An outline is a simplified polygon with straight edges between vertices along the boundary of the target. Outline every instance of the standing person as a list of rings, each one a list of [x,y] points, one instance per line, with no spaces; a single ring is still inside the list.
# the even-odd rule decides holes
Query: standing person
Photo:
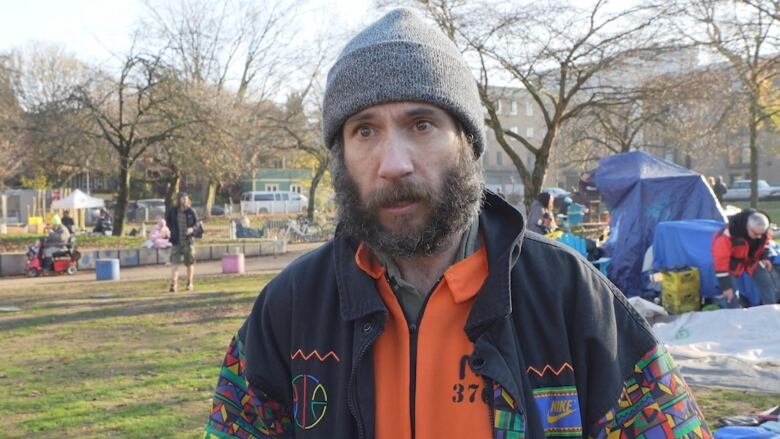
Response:
[[[194,267],[195,262],[194,251],[194,239],[199,222],[196,213],[191,207],[191,202],[188,194],[184,192],[180,192],[177,196],[176,206],[172,207],[166,214],[166,222],[169,226],[170,232],[171,252],[170,261],[172,265],[170,292],[176,292],[178,284],[178,273],[179,265],[183,263],[186,267],[187,281],[187,291],[193,291]]]
[[[723,196],[729,191],[725,184],[722,176],[718,176],[713,186],[713,191],[719,203],[722,204],[723,200]]]
[[[74,220],[71,216],[70,218],[70,214],[69,210],[64,210],[62,219],[61,220],[62,225],[66,227],[68,230],[70,234],[74,234],[74,228],[75,224]]]
[[[499,196],[485,190],[480,157],[485,145],[483,113],[475,79],[459,51],[445,35],[410,10],[397,8],[350,40],[329,72],[322,113],[324,142],[330,153],[340,223],[333,240],[291,264],[264,288],[226,355],[205,437],[419,439],[541,438],[547,436],[605,437],[711,437],[703,418],[670,356],[620,292],[574,251],[535,234],[526,234],[522,215]]]
[[[712,253],[716,275],[726,303],[727,307],[739,307],[739,302],[734,294],[735,288],[735,283],[740,276],[746,273],[752,278],[760,293],[762,304],[775,304],[779,298],[771,274],[773,267],[766,251],[768,243],[771,238],[771,232],[767,216],[753,209],[745,209],[739,213],[730,217],[728,224],[716,233],[713,238]]]

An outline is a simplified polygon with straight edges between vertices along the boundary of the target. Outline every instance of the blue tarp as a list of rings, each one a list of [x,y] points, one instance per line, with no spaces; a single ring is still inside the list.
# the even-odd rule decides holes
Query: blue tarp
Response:
[[[724,224],[718,221],[708,220],[688,220],[684,221],[661,222],[656,226],[653,244],[653,270],[661,271],[688,266],[698,268],[700,272],[701,286],[700,290],[702,297],[714,297],[721,293],[718,286],[711,253],[713,236]],[[761,305],[760,293],[750,275],[744,274],[737,281],[735,286],[745,298],[750,305]],[[770,254],[775,255],[779,251],[776,244],[770,243]],[[776,256],[771,259],[776,265],[780,265],[780,260]]]
[[[721,294],[717,283],[711,251],[714,234],[724,226],[723,222],[711,220],[688,220],[684,221],[662,222],[656,226],[653,244],[653,268],[656,272],[685,267],[697,267],[700,273],[702,297],[711,297]]]
[[[713,193],[701,175],[690,170],[640,151],[608,156],[600,161],[592,180],[611,213],[610,237],[603,247],[609,257],[613,257],[609,270],[609,278],[628,296],[640,295],[642,291],[641,271],[644,254],[653,241],[655,227],[659,222],[692,219],[709,219],[725,222],[725,218]]]
[[[727,426],[715,431],[714,436],[717,439],[780,439],[780,434],[764,428],[760,427]]]

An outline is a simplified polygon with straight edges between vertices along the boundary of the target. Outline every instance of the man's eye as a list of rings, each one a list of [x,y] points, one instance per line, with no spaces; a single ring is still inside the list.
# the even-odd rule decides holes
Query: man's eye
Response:
[[[431,128],[432,125],[431,122],[422,120],[424,121],[420,121],[416,122],[416,129],[419,131],[425,131]]]
[[[362,127],[358,129],[358,134],[362,137],[369,137],[372,135],[373,131],[371,128],[367,127]]]

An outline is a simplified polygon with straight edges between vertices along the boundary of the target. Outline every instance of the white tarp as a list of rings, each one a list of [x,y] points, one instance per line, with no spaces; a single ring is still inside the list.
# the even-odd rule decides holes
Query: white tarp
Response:
[[[52,202],[52,209],[87,209],[104,207],[105,205],[104,200],[98,198],[92,197],[77,189],[76,189],[67,197],[63,199]]]
[[[780,305],[766,305],[744,309],[724,309],[715,311],[687,313],[670,322],[654,324],[653,330],[675,359],[689,384],[780,393]]]

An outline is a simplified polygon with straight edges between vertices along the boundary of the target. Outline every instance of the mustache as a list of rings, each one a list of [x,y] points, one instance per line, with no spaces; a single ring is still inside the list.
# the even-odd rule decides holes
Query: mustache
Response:
[[[367,210],[371,211],[376,209],[400,204],[410,202],[422,202],[432,204],[438,199],[437,195],[433,188],[428,185],[410,181],[401,181],[390,186],[374,190],[368,194],[364,203]]]

